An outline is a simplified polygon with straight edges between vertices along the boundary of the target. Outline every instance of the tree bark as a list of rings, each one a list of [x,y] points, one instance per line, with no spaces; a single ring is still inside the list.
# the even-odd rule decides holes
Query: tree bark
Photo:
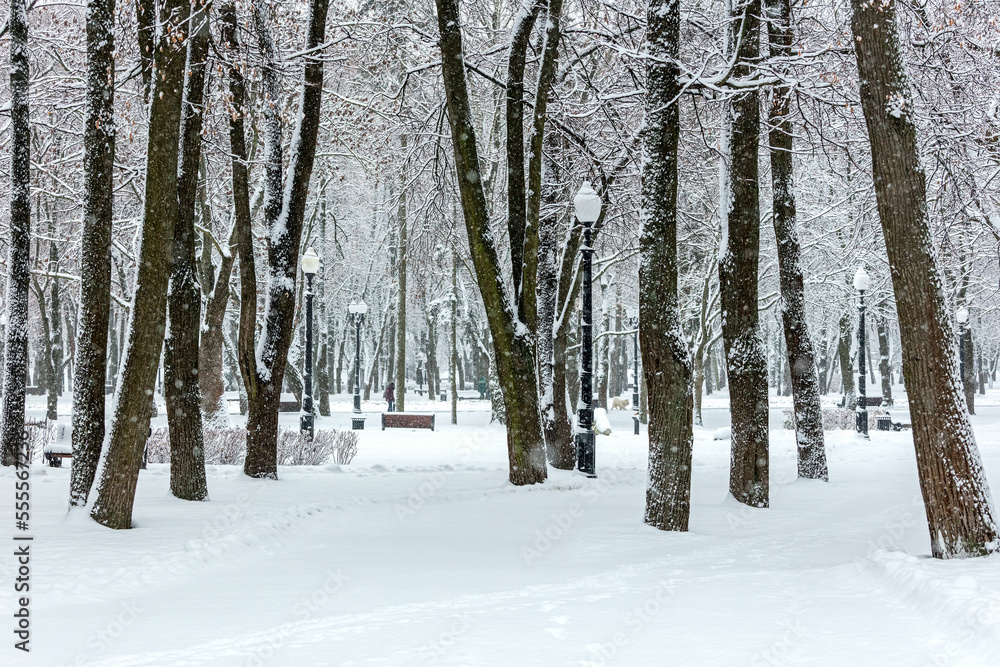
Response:
[[[248,397],[247,453],[244,465],[245,475],[258,478],[277,478],[277,420],[281,388],[294,326],[295,292],[300,244],[310,178],[314,162],[320,117],[324,66],[321,57],[306,57],[297,123],[285,191],[282,158],[282,129],[277,101],[280,95],[275,49],[267,20],[262,14],[267,7],[255,4],[254,9],[259,45],[264,55],[264,88],[269,101],[264,108],[266,197],[264,207],[269,272],[268,291],[259,351],[255,349],[256,281],[252,263],[244,265],[245,257],[253,253],[251,229],[246,225],[239,235],[241,274],[241,304],[239,356],[241,370]],[[312,51],[324,42],[328,0],[310,0],[305,50]]]
[[[973,342],[972,328],[967,326],[963,331],[960,340],[960,344],[964,346],[964,349],[962,358],[963,364],[960,370],[962,382],[962,386],[967,408],[970,415],[975,415],[975,398],[976,390],[975,367],[975,348]]]
[[[751,506],[768,507],[768,378],[766,361],[759,332],[758,301],[759,226],[758,179],[759,96],[756,89],[735,93],[728,107],[728,151],[722,151],[730,161],[727,178],[724,163],[721,213],[723,225],[722,251],[719,264],[723,338],[726,354],[730,392],[732,426],[730,492],[737,501]],[[742,0],[733,4],[729,41],[730,53],[738,48],[733,77],[744,77],[749,74],[751,62],[759,57],[759,24],[760,0]]]
[[[892,370],[890,364],[890,351],[888,331],[885,317],[880,316],[876,318],[876,325],[880,356],[879,365],[879,371],[881,378],[881,386],[883,403],[883,407],[893,405],[892,388]]]
[[[662,530],[684,531],[688,529],[693,436],[692,362],[682,329],[678,295],[677,217],[679,110],[680,89],[678,60],[680,41],[680,5],[676,0],[650,0],[647,11],[647,87],[643,136],[639,293],[639,331],[643,370],[649,390],[649,477],[646,494],[645,523]]]
[[[178,178],[178,217],[174,230],[169,295],[168,300],[169,328],[164,344],[165,395],[170,441],[170,489],[175,498],[200,502],[209,498],[205,470],[199,368],[199,344],[201,325],[201,290],[195,246],[195,203],[198,191],[198,174],[201,162],[201,140],[205,78],[209,41],[209,0],[192,3],[194,11],[190,19],[182,119],[180,170]]]
[[[789,374],[791,379],[797,448],[797,471],[800,478],[828,480],[818,378],[813,347],[808,332],[805,308],[804,282],[801,264],[801,252],[797,229],[793,166],[793,129],[790,117],[792,92],[790,86],[781,84],[772,88],[769,121],[769,139],[773,197],[772,216],[777,248],[782,306],[781,310]],[[791,59],[794,39],[790,0],[766,0],[769,17],[768,28],[770,57],[777,59]]]
[[[955,334],[944,298],[944,288],[927,215],[925,175],[919,156],[911,90],[898,33],[895,0],[871,5],[863,0],[852,0],[852,29],[861,83],[860,94],[871,146],[875,194],[885,240],[900,325],[903,369],[910,406],[920,485],[927,517],[933,557],[944,559],[984,555],[1000,551],[1000,543],[994,507],[956,372]]]
[[[165,330],[167,292],[173,236],[178,216],[178,166],[182,96],[187,39],[186,33],[189,3],[182,0],[167,0],[164,6],[163,34],[155,50],[155,64],[147,146],[147,160],[142,237],[127,340],[108,447],[92,516],[100,524],[117,529],[130,529],[137,480],[149,429],[150,409]]]
[[[516,485],[532,484],[543,481],[547,475],[543,434],[539,415],[534,343],[530,334],[517,318],[513,304],[504,288],[497,249],[490,228],[488,211],[481,178],[474,123],[466,80],[458,0],[436,0],[442,58],[442,70],[459,187],[472,258],[489,323],[506,414],[510,482]]]
[[[408,230],[407,221],[406,173],[405,161],[402,170],[402,181],[397,216],[398,231],[397,248],[397,303],[395,339],[396,350],[395,371],[395,383],[396,411],[405,412],[406,378],[406,316],[408,248],[407,235]],[[402,152],[405,160],[407,148],[407,137],[404,133],[400,139]]]
[[[74,373],[72,431],[73,463],[71,469],[70,506],[85,506],[92,488],[105,433],[106,383],[107,376],[111,278],[111,237],[113,221],[113,174],[116,133],[114,110],[115,68],[115,0],[89,0],[86,21],[87,39],[87,86],[84,122],[83,195],[83,224],[80,253],[80,286],[76,367]]]
[[[534,25],[543,3],[537,0],[522,0],[519,12],[515,18],[508,58],[506,89],[506,122],[507,138],[506,142],[508,201],[508,230],[515,304],[520,308],[522,289],[527,211],[526,207],[527,195],[525,188],[525,150],[523,117],[524,103],[524,74],[527,50]]]
[[[11,161],[10,216],[7,274],[7,293],[5,301],[8,318],[6,329],[2,406],[0,414],[0,465],[17,466],[25,415],[25,397],[28,367],[28,298],[30,267],[30,150],[29,99],[28,22],[25,0],[11,0],[8,19],[10,47],[10,113]]]
[[[841,315],[839,323],[839,336],[837,350],[837,357],[839,362],[844,400],[844,406],[849,409],[856,404],[854,373],[850,352],[853,337],[852,316],[851,311],[847,311]]]

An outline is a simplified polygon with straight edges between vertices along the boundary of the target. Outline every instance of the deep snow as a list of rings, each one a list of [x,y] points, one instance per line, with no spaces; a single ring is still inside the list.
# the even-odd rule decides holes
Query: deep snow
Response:
[[[33,466],[32,652],[28,657],[12,649],[13,559],[9,548],[0,562],[0,603],[6,623],[2,665],[770,665],[989,665],[1000,659],[1000,557],[948,562],[932,561],[909,433],[873,432],[869,443],[848,432],[827,432],[831,483],[795,480],[794,438],[772,414],[771,509],[748,509],[727,498],[729,442],[712,440],[713,431],[727,422],[721,404],[706,412],[705,427],[695,429],[691,533],[668,535],[642,525],[647,438],[632,435],[630,412],[610,411],[614,434],[598,437],[597,480],[551,469],[546,485],[517,489],[507,483],[503,429],[489,423],[488,404],[463,400],[457,428],[448,424],[447,404],[436,403],[438,431],[378,431],[377,403],[366,404],[368,427],[361,435],[358,457],[348,466],[281,468],[279,482],[249,480],[235,466],[209,468],[210,503],[187,503],[169,497],[167,466],[152,466],[140,476],[133,531],[109,531],[77,513],[66,517],[69,470]],[[995,498],[1000,498],[1000,390],[987,397],[973,421]],[[349,426],[349,404],[345,397],[318,426]],[[0,471],[0,498],[11,508],[14,476]],[[408,409],[431,408],[407,395]]]

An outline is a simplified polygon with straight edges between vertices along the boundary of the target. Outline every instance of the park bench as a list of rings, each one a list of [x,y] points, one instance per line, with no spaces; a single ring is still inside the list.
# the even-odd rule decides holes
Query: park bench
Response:
[[[881,396],[876,397],[866,397],[865,402],[865,407],[881,407],[883,404],[883,400]],[[847,407],[845,405],[846,397],[845,396],[837,406],[841,408]]]
[[[429,429],[434,432],[435,422],[435,414],[395,413],[381,413],[381,420],[382,430],[389,428]]]

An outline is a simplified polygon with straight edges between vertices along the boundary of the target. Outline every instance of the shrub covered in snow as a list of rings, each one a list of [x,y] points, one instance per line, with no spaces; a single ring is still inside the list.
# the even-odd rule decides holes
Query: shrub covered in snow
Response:
[[[341,465],[349,464],[357,453],[358,435],[352,431],[344,431],[336,429],[324,429],[316,431],[312,440],[304,437],[298,429],[279,428],[278,441],[278,465],[320,465],[331,462]],[[246,439],[246,429],[241,427],[224,429],[204,429],[205,463],[211,465],[239,465],[245,457]],[[169,429],[160,427],[153,429],[147,443],[148,463],[170,463]]]
[[[854,430],[856,426],[855,410],[851,408],[824,408],[822,412],[823,430]],[[870,432],[877,429],[877,417],[889,414],[887,410],[876,408],[867,409]],[[788,430],[794,430],[794,415],[792,409],[784,409],[784,428]]]

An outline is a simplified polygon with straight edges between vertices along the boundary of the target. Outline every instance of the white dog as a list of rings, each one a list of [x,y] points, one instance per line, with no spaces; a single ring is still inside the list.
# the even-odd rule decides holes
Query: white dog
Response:
[[[612,409],[625,410],[628,408],[630,402],[629,399],[624,399],[616,397],[612,401]]]

